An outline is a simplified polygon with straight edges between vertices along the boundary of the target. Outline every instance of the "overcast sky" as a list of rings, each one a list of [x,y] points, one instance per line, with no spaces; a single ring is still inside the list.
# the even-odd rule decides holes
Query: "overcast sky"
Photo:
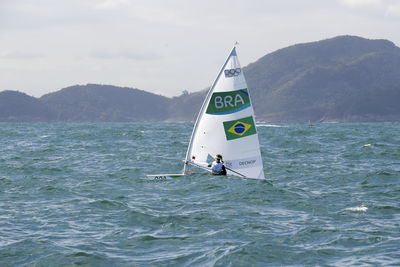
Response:
[[[98,83],[137,88],[166,96],[178,96],[184,89],[193,92],[210,86],[234,43],[239,41],[238,54],[241,65],[245,66],[274,51],[294,44],[320,40],[342,35],[355,35],[371,39],[388,39],[400,46],[400,0],[394,0],[199,0],[31,0],[0,0],[0,90],[17,90],[37,97],[76,84]]]

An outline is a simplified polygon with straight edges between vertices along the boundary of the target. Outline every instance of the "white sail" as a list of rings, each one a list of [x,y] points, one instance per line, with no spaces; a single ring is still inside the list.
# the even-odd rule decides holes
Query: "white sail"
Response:
[[[186,163],[192,164],[201,167],[206,167],[210,161],[210,157],[214,157],[217,154],[222,154],[223,158],[228,174],[250,178],[264,179],[264,172],[257,131],[254,116],[254,111],[251,102],[248,88],[234,47],[228,57],[207,95],[195,123],[190,142],[186,156]]]

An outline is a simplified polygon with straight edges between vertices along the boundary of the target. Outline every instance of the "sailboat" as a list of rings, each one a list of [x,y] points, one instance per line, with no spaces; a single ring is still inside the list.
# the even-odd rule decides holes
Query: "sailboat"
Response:
[[[251,101],[248,87],[241,67],[238,58],[236,50],[236,46],[234,46],[218,74],[218,75],[208,92],[196,119],[188,147],[185,159],[182,173],[174,174],[169,174],[147,175],[147,177],[155,179],[163,179],[174,178],[186,175],[188,166],[191,165],[207,171],[211,171],[209,165],[216,154],[222,154],[227,172],[227,175],[231,175],[246,178],[265,179],[262,159],[254,115],[254,111]]]

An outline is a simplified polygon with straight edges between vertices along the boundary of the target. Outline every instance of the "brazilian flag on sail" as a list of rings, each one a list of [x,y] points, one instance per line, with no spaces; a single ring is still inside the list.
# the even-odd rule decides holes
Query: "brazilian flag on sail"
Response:
[[[241,119],[224,122],[223,123],[226,137],[228,141],[247,136],[251,135],[256,134],[256,129],[253,117],[249,116],[250,117],[241,118]]]

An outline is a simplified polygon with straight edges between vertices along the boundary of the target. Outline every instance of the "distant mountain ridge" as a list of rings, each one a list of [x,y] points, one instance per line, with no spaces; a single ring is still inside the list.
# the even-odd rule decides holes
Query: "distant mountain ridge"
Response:
[[[310,43],[291,46],[267,55],[244,68],[248,85],[251,89],[256,113],[258,119],[270,121],[377,121],[389,119],[390,114],[400,119],[400,112],[399,105],[395,105],[390,101],[386,103],[388,94],[395,99],[400,100],[400,48],[396,47],[392,42],[384,40],[372,40],[351,36],[340,36],[331,39]],[[372,109],[364,109],[367,104]]]
[[[15,91],[11,91],[7,90],[7,91],[0,92],[0,121],[7,122],[36,122],[49,121],[47,122],[55,121],[54,111],[50,108],[43,104],[40,100],[23,93]]]
[[[85,85],[79,85],[68,87],[54,93],[46,94],[39,99],[44,105],[55,111],[55,116],[58,121],[71,122],[88,122],[127,121],[162,121],[168,119],[168,111],[170,99],[166,97],[146,92],[141,90],[124,87],[119,87],[108,85],[89,84]]]
[[[400,48],[386,40],[370,40],[354,36],[339,36],[334,38],[315,42],[295,45],[278,50],[265,56],[243,68],[249,88],[257,120],[279,122],[330,121],[400,121]],[[185,92],[180,96],[169,98],[137,89],[107,85],[89,84],[68,87],[56,92],[47,94],[38,99],[19,92],[7,91],[0,92],[0,121],[33,121],[94,122],[119,121],[123,122],[140,121],[194,121],[207,92],[206,89],[192,93]]]

